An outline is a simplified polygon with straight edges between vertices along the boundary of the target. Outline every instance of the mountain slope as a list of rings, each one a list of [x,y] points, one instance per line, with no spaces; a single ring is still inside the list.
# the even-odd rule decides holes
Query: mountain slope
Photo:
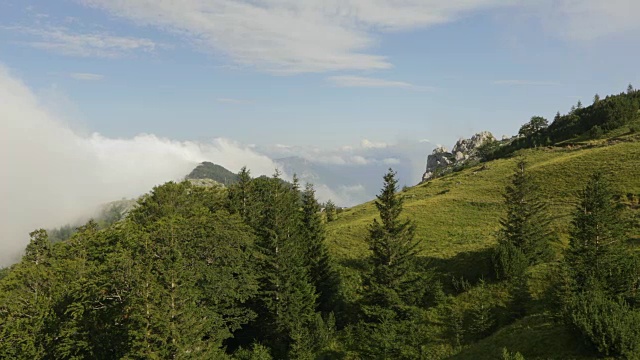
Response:
[[[498,220],[502,213],[502,192],[513,171],[516,157],[492,161],[415,186],[402,193],[404,198],[405,215],[415,220],[418,227],[417,236],[423,240],[423,255],[439,258],[449,258],[461,252],[481,249],[494,243],[491,235],[499,228]],[[637,136],[612,144],[592,145],[579,148],[548,148],[524,150],[517,153],[517,157],[523,157],[529,165],[529,169],[550,201],[551,209],[556,218],[554,226],[566,238],[573,198],[591,173],[599,169],[610,176],[620,194],[640,194],[640,143]],[[373,201],[345,210],[338,220],[329,224],[329,242],[336,257],[340,259],[364,258],[367,254],[367,246],[364,241],[366,234],[366,228],[377,214]]]
[[[588,143],[580,147],[551,147],[517,151],[514,157],[487,162],[419,185],[402,192],[404,199],[404,215],[417,223],[416,237],[422,240],[420,258],[438,272],[446,293],[453,295],[452,302],[459,308],[469,308],[482,278],[491,282],[488,288],[492,295],[492,304],[499,312],[509,300],[502,283],[491,283],[492,269],[490,261],[491,249],[496,243],[495,234],[500,227],[499,220],[504,212],[502,194],[520,157],[528,162],[528,170],[540,185],[554,218],[553,226],[562,241],[554,246],[559,254],[568,241],[568,232],[576,194],[594,171],[601,171],[608,175],[622,199],[637,209],[640,189],[640,135],[632,134],[613,140]],[[455,358],[460,359],[499,358],[503,347],[520,352],[527,358],[596,358],[587,350],[583,349],[570,330],[534,309],[531,315],[509,326],[509,320],[497,319],[499,328],[487,338],[465,345]],[[369,253],[366,241],[367,227],[378,214],[373,201],[345,210],[335,221],[328,224],[328,247],[341,266],[345,287],[345,296],[357,301],[363,264]],[[527,284],[534,301],[542,300],[549,288],[549,277],[554,271],[553,263],[530,268],[531,278]],[[435,343],[447,343],[446,307],[438,306],[430,310]],[[458,281],[467,281],[467,288],[460,289]],[[640,229],[636,228],[635,237],[640,238]]]
[[[238,180],[238,175],[219,165],[209,162],[203,162],[196,167],[192,172],[185,177],[185,179],[190,180],[197,180],[208,179],[213,180],[223,185],[228,186],[237,182]]]

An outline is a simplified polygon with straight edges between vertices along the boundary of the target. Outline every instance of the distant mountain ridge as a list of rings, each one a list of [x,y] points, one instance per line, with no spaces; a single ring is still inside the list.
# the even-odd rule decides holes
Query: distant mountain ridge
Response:
[[[209,162],[203,162],[200,164],[185,177],[185,179],[190,180],[199,180],[208,179],[213,180],[225,186],[233,185],[238,182],[238,175],[219,165]]]

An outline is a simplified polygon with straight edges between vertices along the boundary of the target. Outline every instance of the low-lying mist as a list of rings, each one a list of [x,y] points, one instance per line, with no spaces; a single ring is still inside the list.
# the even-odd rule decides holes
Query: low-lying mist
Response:
[[[277,167],[282,171],[285,179],[290,180],[295,171],[303,181],[314,182],[320,202],[331,199],[340,206],[349,206],[371,200],[379,190],[383,174],[390,165],[397,170],[403,184],[414,185],[419,179],[428,145],[421,142],[402,141],[391,145],[363,140],[360,146],[329,150],[323,150],[277,146],[277,151],[244,145],[225,138],[215,138],[208,142],[176,141],[147,134],[138,135],[132,138],[108,138],[96,133],[84,135],[69,127],[66,116],[60,116],[47,97],[38,96],[0,63],[0,268],[18,261],[29,239],[28,233],[39,228],[48,229],[84,221],[101,205],[115,200],[135,198],[149,191],[154,186],[173,180],[180,180],[202,161],[211,161],[235,172],[246,165],[254,176],[271,175]]]
[[[150,190],[153,186],[172,180],[180,180],[202,161],[212,161],[236,172],[242,166],[247,165],[254,175],[272,174],[277,165],[269,158],[230,140],[217,138],[208,143],[184,142],[174,141],[152,135],[140,135],[130,139],[110,139],[97,134],[81,136],[68,127],[64,122],[47,111],[28,87],[10,74],[8,70],[0,65],[0,266],[6,266],[18,260],[29,240],[28,233],[37,228],[51,228],[75,221],[94,211],[98,205],[118,199],[136,197]]]

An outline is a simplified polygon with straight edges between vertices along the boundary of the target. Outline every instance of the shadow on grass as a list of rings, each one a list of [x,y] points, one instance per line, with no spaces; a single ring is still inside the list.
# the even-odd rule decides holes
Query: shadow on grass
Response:
[[[486,282],[491,282],[495,281],[494,271],[491,260],[492,248],[487,248],[474,251],[461,252],[450,258],[444,259],[425,256],[419,258],[419,267],[433,269],[439,276],[446,293],[459,293],[465,290],[463,287],[468,286],[476,286],[482,279]]]

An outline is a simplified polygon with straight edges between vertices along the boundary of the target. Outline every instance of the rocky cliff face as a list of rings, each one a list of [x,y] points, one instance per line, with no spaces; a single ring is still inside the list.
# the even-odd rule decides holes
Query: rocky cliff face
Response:
[[[433,150],[432,154],[428,156],[426,169],[422,179],[424,181],[431,179],[440,174],[446,173],[448,169],[453,169],[453,167],[461,165],[469,160],[478,158],[476,149],[488,141],[496,141],[495,137],[488,131],[484,131],[474,135],[468,139],[459,139],[454,146],[450,153],[445,147],[438,147]]]

